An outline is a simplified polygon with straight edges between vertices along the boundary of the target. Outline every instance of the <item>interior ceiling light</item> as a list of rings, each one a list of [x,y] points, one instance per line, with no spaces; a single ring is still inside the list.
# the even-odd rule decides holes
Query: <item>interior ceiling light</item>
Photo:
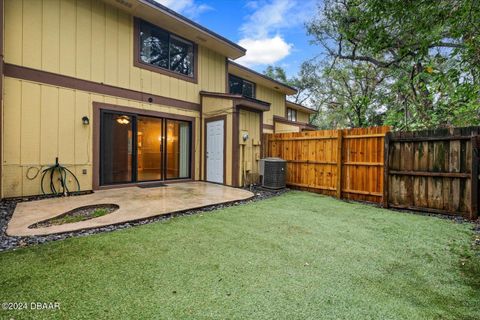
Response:
[[[130,120],[128,116],[123,116],[125,115],[117,117],[116,121],[120,124],[125,125],[130,123]]]

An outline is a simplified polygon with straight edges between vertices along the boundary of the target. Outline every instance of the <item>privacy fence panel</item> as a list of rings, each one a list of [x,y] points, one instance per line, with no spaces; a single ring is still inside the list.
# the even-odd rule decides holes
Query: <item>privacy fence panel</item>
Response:
[[[279,157],[287,160],[287,185],[294,187],[301,188],[341,198],[381,203],[383,195],[383,179],[384,139],[385,133],[389,131],[389,127],[376,127],[345,130],[326,130],[295,133],[266,134],[263,139],[264,147],[264,156]]]
[[[343,130],[342,163],[342,197],[348,199],[372,202],[382,202],[383,192],[384,144],[384,135],[389,131],[389,127],[374,127],[370,128],[360,128],[347,130]]]
[[[472,219],[478,217],[478,152],[479,144],[478,135],[480,131],[478,127],[408,132],[389,133],[385,141],[386,161],[384,198],[385,206],[446,214],[461,215]]]

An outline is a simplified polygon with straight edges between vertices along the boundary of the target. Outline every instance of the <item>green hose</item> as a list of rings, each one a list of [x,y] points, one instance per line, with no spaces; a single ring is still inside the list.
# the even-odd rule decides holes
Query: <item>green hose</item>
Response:
[[[48,175],[50,180],[50,194],[58,196],[63,195],[70,195],[74,192],[80,192],[80,186],[79,182],[77,178],[73,172],[67,168],[59,164],[57,157],[54,165],[45,169],[42,171],[41,186],[42,193],[46,195],[47,194],[44,188],[44,181],[46,176]],[[67,182],[67,175],[71,174],[75,181],[77,186],[77,190],[73,192],[69,190]],[[58,173],[60,183],[60,187],[59,191],[55,186],[55,173]]]

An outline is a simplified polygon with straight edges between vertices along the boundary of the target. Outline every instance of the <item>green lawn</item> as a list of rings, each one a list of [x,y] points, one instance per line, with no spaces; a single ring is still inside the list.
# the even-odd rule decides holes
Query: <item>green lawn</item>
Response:
[[[174,218],[167,221],[83,238],[76,238],[0,254],[0,302],[61,302],[60,311],[0,311],[0,318],[137,319],[167,318],[228,319],[480,319],[480,258],[471,245],[474,236],[471,224],[458,224],[448,220],[389,211],[359,204],[347,203],[305,192],[290,192],[282,196],[246,205],[233,207],[199,215]]]

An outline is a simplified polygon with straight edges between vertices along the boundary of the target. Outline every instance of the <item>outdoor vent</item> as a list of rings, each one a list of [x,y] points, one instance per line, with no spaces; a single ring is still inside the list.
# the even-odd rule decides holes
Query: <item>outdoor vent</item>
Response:
[[[280,189],[286,187],[286,161],[280,158],[265,158],[260,160],[260,174],[262,177],[262,186],[266,188],[275,189]]]

